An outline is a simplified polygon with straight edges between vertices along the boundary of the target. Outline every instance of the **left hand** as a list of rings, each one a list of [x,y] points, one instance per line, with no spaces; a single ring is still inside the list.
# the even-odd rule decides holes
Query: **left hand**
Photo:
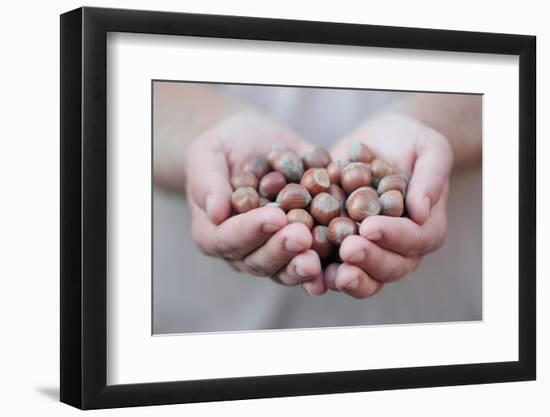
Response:
[[[320,294],[324,292],[320,261],[317,253],[310,249],[312,242],[311,231],[303,224],[288,224],[284,211],[274,207],[261,207],[242,214],[231,216],[231,199],[232,189],[230,181],[231,172],[255,155],[266,154],[274,143],[282,144],[301,155],[312,146],[294,132],[259,113],[248,111],[242,111],[225,118],[199,135],[191,144],[185,155],[183,165],[186,179],[187,199],[191,212],[192,238],[202,253],[226,260],[230,266],[239,271],[259,276],[271,277],[276,282],[290,286],[302,283],[310,294]]]
[[[346,159],[348,150],[353,142],[358,141],[366,144],[378,158],[382,159],[411,174],[405,203],[409,218],[403,217],[372,216],[365,219],[360,226],[359,235],[346,238],[338,250],[343,264],[331,264],[324,271],[325,284],[330,289],[342,291],[355,298],[366,298],[381,290],[385,283],[395,281],[413,271],[417,268],[423,256],[441,247],[445,239],[447,226],[446,211],[449,188],[449,176],[453,163],[453,156],[450,145],[444,136],[413,118],[398,114],[385,114],[368,121],[337,143],[331,152],[333,159]]]

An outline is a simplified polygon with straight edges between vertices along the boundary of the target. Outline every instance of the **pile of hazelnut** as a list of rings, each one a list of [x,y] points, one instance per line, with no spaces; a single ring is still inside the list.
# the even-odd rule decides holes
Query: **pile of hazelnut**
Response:
[[[262,206],[275,206],[285,211],[288,223],[303,222],[312,232],[313,240],[312,249],[316,251],[323,260],[329,259],[334,252],[335,247],[339,246],[348,235],[358,234],[358,224],[369,216],[382,215],[397,217],[404,215],[404,202],[409,178],[405,172],[398,171],[390,164],[380,159],[376,159],[370,149],[364,144],[357,142],[350,147],[348,160],[332,161],[328,151],[321,147],[316,147],[302,157],[282,145],[274,145],[265,157],[258,155],[245,162],[232,174],[231,183],[234,191],[230,200],[234,211],[237,215]]]

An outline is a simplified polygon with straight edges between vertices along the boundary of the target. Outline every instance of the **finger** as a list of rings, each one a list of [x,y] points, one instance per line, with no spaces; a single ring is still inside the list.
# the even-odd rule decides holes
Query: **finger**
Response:
[[[206,214],[195,205],[195,210],[193,210],[192,231],[193,239],[202,251],[213,256],[220,256],[232,260],[240,260],[263,244],[273,235],[287,224],[286,216],[282,210],[274,207],[263,207],[230,218],[218,226],[211,223]]]
[[[376,244],[360,236],[354,235],[345,239],[340,248],[340,256],[343,261],[348,264],[357,266],[373,278],[383,282],[392,282],[402,277],[416,269],[420,261],[420,256],[410,257],[405,257],[396,253],[380,247]]]
[[[322,295],[326,293],[327,289],[324,282],[322,270],[314,279],[304,282],[302,285],[305,291],[310,295],[314,296],[318,296]]]
[[[296,256],[284,267],[276,275],[282,283],[289,286],[293,286],[313,279],[321,273],[321,264],[318,256],[316,252],[312,250],[308,250]]]
[[[446,204],[445,199],[441,199],[433,209],[428,220],[424,225],[420,226],[410,219],[406,218],[397,218],[386,216],[373,216],[369,217],[362,222],[359,229],[359,235],[383,248],[396,252],[407,257],[411,257],[424,255],[437,249],[443,244],[446,231],[446,217],[445,210]]]
[[[440,135],[435,138],[424,141],[420,140],[416,148],[417,158],[415,162],[411,179],[407,191],[406,204],[407,210],[411,218],[419,224],[425,223],[428,218],[431,208],[439,201],[451,169],[453,162],[452,152],[450,146],[445,138]]]
[[[300,223],[295,223],[285,226],[256,250],[242,260],[249,272],[256,275],[267,276],[273,275],[300,253],[305,251],[311,247],[312,239],[310,230],[304,225]]]
[[[231,212],[230,201],[232,190],[229,179],[229,170],[224,152],[221,150],[212,149],[208,147],[195,146],[190,149],[186,162],[187,184],[188,192],[199,208],[206,212],[211,222],[215,224],[219,224],[230,216]]]
[[[361,299],[369,297],[381,290],[384,284],[383,283],[372,278],[359,268],[355,266],[347,264],[341,264],[338,269],[336,279],[336,287],[341,291],[355,298],[359,298]]]
[[[336,281],[337,271],[340,264],[336,263],[332,263],[325,268],[323,275],[324,283],[327,289],[330,289],[335,291],[339,291],[337,287],[336,286]]]

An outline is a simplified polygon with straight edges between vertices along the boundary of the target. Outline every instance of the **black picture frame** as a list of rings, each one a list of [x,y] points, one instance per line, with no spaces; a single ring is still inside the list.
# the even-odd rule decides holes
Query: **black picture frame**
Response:
[[[532,380],[536,378],[536,93],[536,38],[532,36],[274,19],[83,7],[61,15],[61,305],[60,311],[61,331],[61,401],[82,409],[104,408],[290,396]],[[276,41],[500,54],[519,56],[519,290],[519,361],[282,375],[118,385],[106,385],[107,346],[106,339],[107,320],[106,307],[107,182],[106,40],[108,32],[121,32]]]

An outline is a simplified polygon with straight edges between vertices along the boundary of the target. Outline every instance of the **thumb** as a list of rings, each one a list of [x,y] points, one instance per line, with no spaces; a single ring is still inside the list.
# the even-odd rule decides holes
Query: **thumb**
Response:
[[[210,221],[215,224],[219,224],[230,216],[231,212],[230,201],[232,190],[229,179],[229,170],[225,156],[222,151],[216,151],[206,148],[195,147],[188,155],[186,166],[188,198],[192,198],[197,206],[206,213]]]
[[[453,160],[451,148],[446,139],[441,136],[429,141],[421,143],[417,147],[417,158],[415,163],[411,180],[407,191],[406,204],[407,210],[411,218],[417,223],[421,225],[425,223],[433,206],[439,201],[442,192],[446,183],[452,167]]]

